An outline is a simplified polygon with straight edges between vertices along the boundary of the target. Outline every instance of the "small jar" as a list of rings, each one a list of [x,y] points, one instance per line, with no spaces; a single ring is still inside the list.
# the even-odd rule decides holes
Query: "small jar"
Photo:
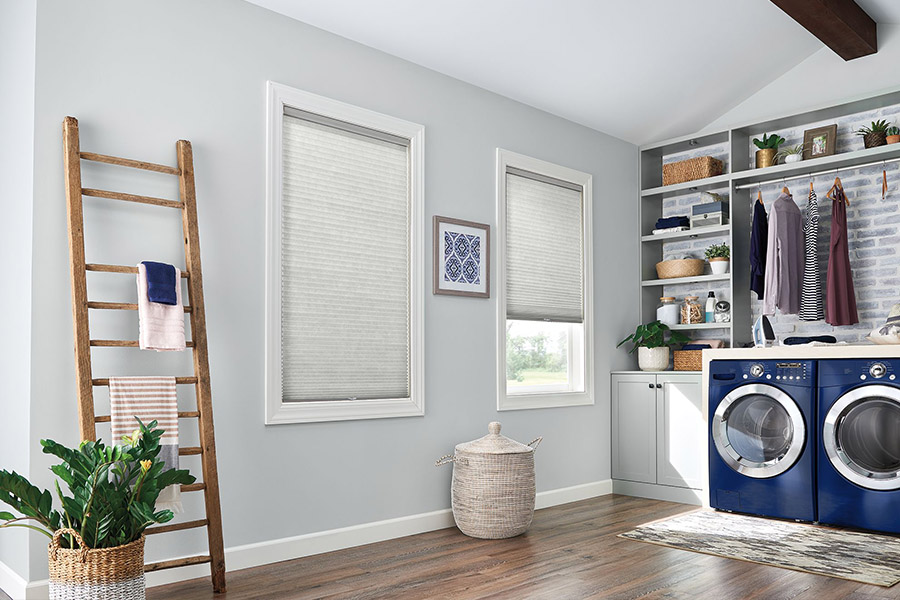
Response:
[[[659,321],[669,326],[676,325],[679,323],[679,307],[676,301],[675,297],[661,297],[660,302],[657,308],[656,316]]]
[[[681,324],[696,324],[703,323],[705,319],[704,311],[699,302],[698,296],[687,296],[681,306]]]

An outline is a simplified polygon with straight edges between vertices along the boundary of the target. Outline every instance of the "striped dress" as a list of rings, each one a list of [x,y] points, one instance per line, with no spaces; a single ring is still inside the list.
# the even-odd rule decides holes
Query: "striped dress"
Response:
[[[819,214],[816,193],[811,189],[809,194],[804,223],[805,261],[801,294],[801,306],[799,316],[800,320],[811,321],[824,319],[824,309],[819,268],[817,243]]]

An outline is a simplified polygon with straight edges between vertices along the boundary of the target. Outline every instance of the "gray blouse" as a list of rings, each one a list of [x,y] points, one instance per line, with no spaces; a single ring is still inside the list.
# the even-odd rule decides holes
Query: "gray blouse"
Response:
[[[768,243],[765,276],[765,293],[762,313],[773,316],[778,308],[782,314],[797,314],[800,309],[801,294],[804,266],[804,245],[803,222],[801,212],[789,194],[781,193],[773,205],[769,215]]]

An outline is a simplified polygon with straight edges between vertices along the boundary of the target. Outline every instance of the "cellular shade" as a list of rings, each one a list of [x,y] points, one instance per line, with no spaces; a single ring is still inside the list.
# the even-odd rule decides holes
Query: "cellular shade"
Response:
[[[583,323],[583,192],[579,186],[524,172],[509,170],[506,175],[506,298],[507,318],[514,320],[542,320]]]
[[[281,212],[281,298],[282,398],[286,402],[410,397],[410,210],[408,146],[375,134],[368,135],[358,127],[343,128],[285,114],[283,121],[283,180]]]

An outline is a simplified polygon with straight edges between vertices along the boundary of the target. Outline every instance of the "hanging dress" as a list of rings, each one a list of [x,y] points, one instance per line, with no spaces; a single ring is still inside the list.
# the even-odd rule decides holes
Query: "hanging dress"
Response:
[[[811,187],[805,216],[803,229],[805,245],[805,257],[803,281],[801,292],[801,306],[799,316],[800,320],[811,321],[824,319],[824,308],[820,277],[818,257],[818,229],[819,215],[816,192]]]
[[[755,292],[759,300],[764,299],[765,281],[766,255],[768,240],[768,219],[766,210],[761,200],[756,200],[754,204],[750,246],[750,266],[751,270],[750,289]]]
[[[826,284],[826,322],[834,326],[844,326],[859,323],[849,258],[847,231],[846,200],[840,181],[836,181],[829,193],[832,197],[832,216],[830,250]]]
[[[803,218],[800,210],[788,192],[783,191],[773,204],[769,214],[768,240],[766,253],[765,286],[762,314],[769,316],[775,314],[777,309],[783,314],[798,314],[800,309],[800,301],[804,263],[803,232]]]

